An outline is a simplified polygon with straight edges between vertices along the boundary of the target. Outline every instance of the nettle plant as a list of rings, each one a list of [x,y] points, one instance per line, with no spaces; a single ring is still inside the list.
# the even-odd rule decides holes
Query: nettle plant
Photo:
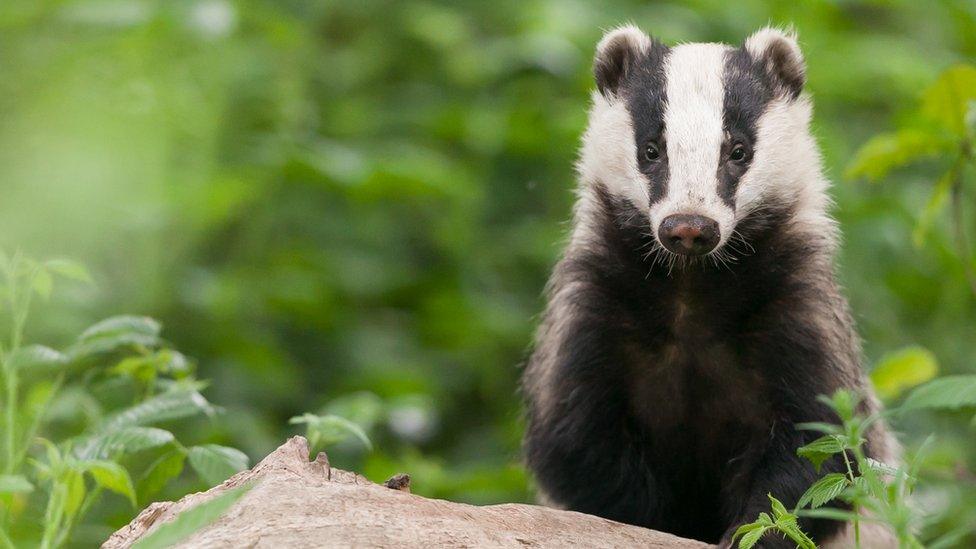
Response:
[[[741,549],[751,549],[765,534],[787,536],[803,549],[811,549],[817,546],[798,526],[798,517],[808,516],[850,522],[854,529],[855,544],[859,549],[861,526],[866,522],[881,523],[893,533],[902,548],[924,548],[917,536],[928,518],[911,505],[910,497],[918,483],[918,471],[926,449],[933,440],[931,436],[921,445],[909,462],[898,466],[882,463],[866,456],[864,450],[864,435],[871,425],[886,416],[896,417],[900,414],[924,409],[951,410],[976,406],[976,375],[955,375],[933,380],[913,390],[899,407],[890,409],[882,414],[864,416],[857,414],[859,395],[842,390],[829,397],[822,395],[818,398],[834,410],[840,420],[840,424],[822,423],[799,424],[798,428],[820,432],[823,436],[797,450],[798,455],[807,459],[819,470],[821,464],[832,456],[842,454],[846,467],[846,472],[826,474],[809,487],[791,512],[771,494],[771,513],[761,513],[756,521],[741,526],[735,534]],[[950,547],[970,530],[962,527],[928,543],[929,548]],[[845,508],[824,507],[835,500],[843,502]]]
[[[0,449],[0,547],[15,547],[15,542],[52,548],[66,543],[87,514],[107,491],[128,500],[133,509],[146,502],[182,473],[186,463],[208,487],[249,466],[247,456],[234,448],[215,445],[183,446],[171,432],[156,425],[197,416],[213,416],[219,411],[200,394],[207,384],[194,378],[192,362],[162,340],[160,324],[151,318],[121,315],[98,322],[81,333],[72,344],[62,350],[24,342],[24,329],[33,297],[47,298],[57,277],[90,283],[90,277],[82,266],[63,260],[39,262],[17,255],[0,254],[0,313],[9,325],[9,334],[0,340],[0,410]]]

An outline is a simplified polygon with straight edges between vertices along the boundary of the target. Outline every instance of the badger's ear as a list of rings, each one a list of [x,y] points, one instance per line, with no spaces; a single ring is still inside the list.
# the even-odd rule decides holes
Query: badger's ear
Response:
[[[635,26],[625,25],[607,32],[597,46],[594,62],[594,75],[597,86],[601,94],[608,99],[616,95],[620,84],[629,72],[633,70],[639,58],[651,46],[651,39]]]
[[[806,78],[805,74],[806,70],[803,56],[796,39],[796,33],[791,30],[785,31],[768,27],[756,32],[745,41],[745,48],[754,59],[761,63],[774,85],[776,92],[783,97],[796,99],[802,91]]]

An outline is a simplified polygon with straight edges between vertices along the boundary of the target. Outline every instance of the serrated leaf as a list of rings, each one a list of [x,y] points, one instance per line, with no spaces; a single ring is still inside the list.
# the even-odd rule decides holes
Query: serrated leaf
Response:
[[[930,119],[939,123],[958,137],[964,137],[966,132],[965,119],[969,101],[976,100],[976,67],[969,65],[960,64],[945,70],[931,86],[923,93],[922,102],[922,112]]]
[[[158,322],[148,317],[130,316],[124,315],[109,318],[99,322],[85,330],[69,350],[69,354],[76,360],[90,355],[111,352],[124,347],[154,347],[160,344],[159,335],[162,327]]]
[[[103,431],[117,430],[124,427],[148,425],[192,416],[200,414],[212,414],[215,409],[201,394],[195,391],[175,391],[160,394],[126,409],[117,412],[104,420],[98,430]]]
[[[777,499],[770,494],[767,494],[768,499],[770,500],[774,518],[777,519],[789,514],[784,505]]]
[[[805,458],[813,464],[818,472],[823,462],[832,456],[845,450],[846,449],[841,437],[834,435],[826,435],[804,446],[797,449],[797,454],[801,457]]]
[[[164,488],[169,481],[179,476],[183,470],[186,456],[181,450],[176,449],[163,455],[150,465],[144,476],[138,483],[137,492],[141,501],[147,501]]]
[[[49,371],[58,369],[67,362],[67,357],[61,353],[51,348],[40,345],[30,345],[19,348],[10,355],[8,359],[11,367],[19,371]]]
[[[938,363],[934,354],[922,347],[916,346],[910,346],[884,356],[870,374],[871,379],[879,396],[884,399],[889,400],[896,398],[905,390],[930,380],[936,376],[938,371]]]
[[[797,508],[801,508],[809,504],[811,508],[818,508],[837,497],[848,485],[848,480],[845,475],[838,473],[831,473],[818,480],[802,495],[797,503]]]
[[[26,477],[22,475],[5,474],[0,476],[0,494],[29,493],[34,490],[34,486]]]
[[[211,499],[182,512],[173,521],[164,523],[138,540],[132,545],[133,549],[162,549],[172,547],[192,534],[219,519],[229,508],[249,491],[253,485],[248,484],[227,491]]]
[[[759,541],[767,531],[767,527],[761,527],[759,528],[748,532],[740,539],[738,547],[741,549],[750,549],[755,546],[758,541]]]
[[[126,469],[116,462],[104,460],[96,460],[92,461],[84,461],[80,464],[82,469],[90,474],[95,482],[100,486],[111,491],[127,497],[134,506],[136,505],[135,492],[131,478]]]
[[[141,316],[121,315],[102,320],[86,329],[79,337],[79,341],[90,341],[94,339],[125,333],[140,334],[150,336],[158,336],[162,330],[159,322],[149,317]]]
[[[190,447],[188,454],[189,461],[191,466],[203,480],[211,486],[215,486],[238,472],[247,469],[249,462],[248,457],[242,452],[236,449],[212,444]]]
[[[922,158],[934,156],[948,149],[948,144],[936,135],[920,129],[905,129],[896,132],[879,134],[873,137],[859,149],[845,172],[845,178],[852,179],[863,177],[871,181],[877,181],[883,178],[893,169],[907,165]]]
[[[956,375],[939,378],[919,387],[912,391],[901,406],[899,410],[908,410],[929,408],[940,409],[955,409],[963,407],[976,406],[976,375]]]
[[[175,438],[173,434],[166,430],[149,427],[124,427],[124,428],[95,435],[86,439],[77,448],[76,453],[79,458],[85,460],[105,459],[118,454],[132,454],[140,451],[165,445],[171,443]]]
[[[63,259],[54,259],[44,262],[44,266],[51,272],[65,278],[87,283],[91,284],[93,281],[85,266],[80,263],[71,260]]]
[[[870,468],[879,473],[890,476],[895,476],[900,472],[899,468],[892,466],[871,458],[866,458],[866,462]]]

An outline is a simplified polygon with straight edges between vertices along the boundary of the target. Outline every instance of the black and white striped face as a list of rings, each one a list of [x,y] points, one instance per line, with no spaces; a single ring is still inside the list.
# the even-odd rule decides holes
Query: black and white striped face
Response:
[[[738,222],[768,202],[797,202],[803,199],[802,181],[805,174],[819,180],[819,159],[808,130],[810,104],[800,95],[804,82],[804,64],[794,36],[774,29],[763,29],[751,36],[740,49],[721,44],[685,44],[669,47],[655,41],[636,28],[629,26],[610,31],[598,45],[594,70],[599,93],[595,94],[579,166],[584,182],[603,185],[610,193],[625,199],[647,214],[651,231],[663,247],[676,254],[692,256],[718,252],[734,232]]]

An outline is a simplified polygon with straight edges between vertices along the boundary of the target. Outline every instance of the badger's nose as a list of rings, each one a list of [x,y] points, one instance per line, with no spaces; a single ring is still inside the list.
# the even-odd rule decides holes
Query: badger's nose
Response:
[[[659,239],[665,248],[675,253],[683,255],[703,255],[713,250],[719,242],[719,229],[718,224],[715,220],[699,215],[676,214],[666,217],[659,226]]]

